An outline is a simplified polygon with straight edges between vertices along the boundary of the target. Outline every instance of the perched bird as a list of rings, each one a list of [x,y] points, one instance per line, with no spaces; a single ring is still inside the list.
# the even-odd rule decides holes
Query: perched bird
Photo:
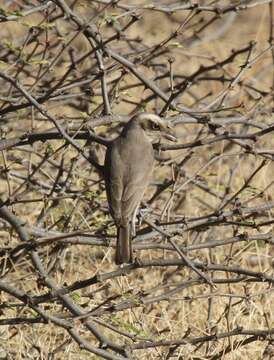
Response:
[[[115,262],[118,264],[128,263],[132,262],[132,247],[131,243],[132,237],[132,230],[134,226],[136,214],[147,187],[148,187],[153,169],[154,159],[154,151],[149,135],[156,131],[161,131],[168,134],[168,127],[167,122],[163,121],[159,116],[149,113],[139,113],[132,118],[124,127],[120,135],[114,140],[111,143],[107,150],[105,160],[105,179],[106,189],[110,212],[114,220],[117,227],[117,240]]]

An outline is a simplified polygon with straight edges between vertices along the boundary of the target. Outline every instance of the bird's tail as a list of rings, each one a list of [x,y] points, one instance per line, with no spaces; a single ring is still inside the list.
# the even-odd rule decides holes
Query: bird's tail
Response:
[[[117,265],[125,263],[131,263],[132,261],[132,254],[131,233],[131,226],[132,225],[128,224],[124,226],[118,226],[117,229],[117,241],[116,250],[115,261]]]

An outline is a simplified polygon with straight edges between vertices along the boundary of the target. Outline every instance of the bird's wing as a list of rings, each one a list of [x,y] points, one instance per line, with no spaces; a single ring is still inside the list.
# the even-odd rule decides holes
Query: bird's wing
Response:
[[[123,186],[122,169],[123,165],[119,156],[114,146],[113,148],[108,150],[106,154],[105,169],[105,177],[106,189],[108,200],[109,205],[111,213],[116,222],[120,223],[121,213],[121,200],[123,192]]]
[[[110,182],[108,195],[109,197],[109,203],[114,219],[119,222],[119,220],[121,217],[121,204],[122,192],[123,188],[121,182],[119,181],[115,181],[113,178]]]
[[[128,175],[130,175],[127,182],[126,182],[122,196],[122,214],[123,218],[130,218],[135,210],[139,205],[144,195],[146,189],[149,183],[153,169],[153,159],[152,159],[145,164],[143,164],[143,169],[139,169],[133,166],[134,170]]]
[[[122,200],[122,217],[129,220],[132,216],[134,212],[139,205],[144,195],[146,189],[146,185],[145,188],[143,185],[139,186],[135,184],[134,188],[129,191],[128,192],[126,187],[125,191],[126,195],[125,197],[123,193]]]

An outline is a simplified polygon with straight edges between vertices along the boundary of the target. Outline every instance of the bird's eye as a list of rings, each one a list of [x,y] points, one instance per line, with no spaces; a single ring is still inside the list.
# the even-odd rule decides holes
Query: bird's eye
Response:
[[[160,130],[160,129],[159,125],[153,122],[152,125],[152,129],[155,130]]]

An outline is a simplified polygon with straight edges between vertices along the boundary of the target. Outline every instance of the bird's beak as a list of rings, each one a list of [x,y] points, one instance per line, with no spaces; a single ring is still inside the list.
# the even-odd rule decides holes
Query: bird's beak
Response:
[[[177,138],[173,129],[173,127],[171,123],[169,121],[164,128],[163,130],[162,128],[163,137],[167,139],[168,140],[175,142],[177,142]]]

